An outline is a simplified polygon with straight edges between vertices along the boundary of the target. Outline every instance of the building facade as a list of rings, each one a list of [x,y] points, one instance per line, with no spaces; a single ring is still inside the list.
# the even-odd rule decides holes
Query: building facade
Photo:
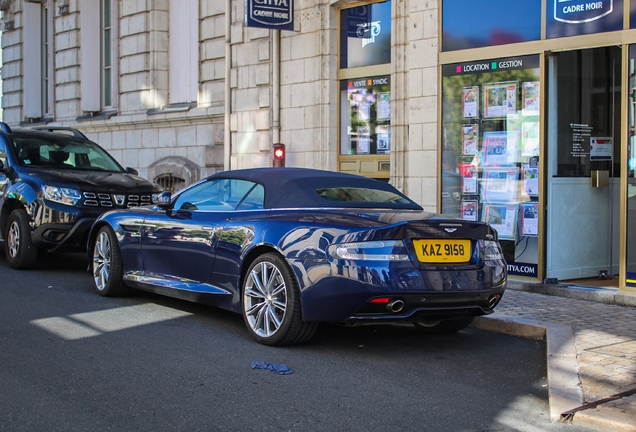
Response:
[[[636,40],[636,0],[534,0],[530,1],[392,0],[382,1],[332,0],[3,0],[2,44],[3,120],[13,127],[49,124],[76,127],[111,152],[125,166],[135,167],[142,176],[175,190],[218,171],[272,165],[273,144],[285,144],[286,165],[349,172],[389,181],[429,210],[491,223],[500,233],[512,277],[532,281],[607,277],[616,279],[621,290],[636,290],[636,156],[633,148]],[[282,15],[290,13],[284,25],[253,25],[269,17]]]

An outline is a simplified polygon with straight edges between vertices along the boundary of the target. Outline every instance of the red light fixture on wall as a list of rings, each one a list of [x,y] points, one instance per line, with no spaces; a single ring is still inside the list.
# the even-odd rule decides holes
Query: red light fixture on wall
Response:
[[[285,167],[285,155],[286,157],[285,145],[281,143],[277,143],[273,144],[273,167]]]

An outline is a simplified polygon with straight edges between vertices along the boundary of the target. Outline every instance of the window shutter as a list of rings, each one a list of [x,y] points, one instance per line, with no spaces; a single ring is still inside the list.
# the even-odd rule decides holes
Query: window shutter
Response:
[[[42,64],[42,26],[41,22],[42,14],[41,5],[37,3],[24,2],[24,70],[23,74],[24,78],[24,116],[27,118],[40,118],[43,116],[42,98],[43,85]]]
[[[199,62],[199,27],[198,12],[199,4],[198,0],[170,0],[169,23],[169,100],[170,104],[198,101]]]
[[[80,0],[80,16],[81,70],[81,109],[85,112],[96,112],[101,110],[101,57],[102,53],[100,37],[101,26],[100,21],[100,10],[99,3],[94,0]]]

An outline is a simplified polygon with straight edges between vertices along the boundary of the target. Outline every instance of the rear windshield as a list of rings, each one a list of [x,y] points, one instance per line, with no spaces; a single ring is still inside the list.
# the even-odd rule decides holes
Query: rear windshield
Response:
[[[403,197],[390,191],[369,188],[351,187],[332,187],[317,189],[316,192],[324,200],[354,203],[372,203],[385,204],[389,203],[396,204],[410,204],[413,202]]]
[[[122,167],[104,150],[92,142],[60,139],[50,140],[31,137],[14,137],[13,143],[19,163],[26,166],[33,166],[57,169],[75,169],[96,171],[123,172]]]

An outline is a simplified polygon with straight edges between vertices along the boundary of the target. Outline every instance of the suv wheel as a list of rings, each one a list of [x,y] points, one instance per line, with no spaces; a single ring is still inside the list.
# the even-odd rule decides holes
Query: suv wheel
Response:
[[[28,269],[34,266],[37,258],[37,248],[33,243],[31,237],[31,231],[26,212],[22,209],[16,209],[10,214],[5,235],[5,252],[7,261],[10,266],[15,269]]]

